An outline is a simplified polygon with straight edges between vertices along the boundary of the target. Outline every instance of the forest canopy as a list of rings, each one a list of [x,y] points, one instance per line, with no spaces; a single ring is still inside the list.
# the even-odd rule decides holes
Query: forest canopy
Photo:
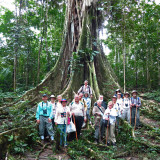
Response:
[[[16,8],[14,12],[2,6],[0,9],[0,21],[1,19],[0,28],[1,37],[0,54],[0,92],[15,92],[19,93],[34,87],[41,81],[42,81],[45,75],[55,64],[59,56],[60,49],[62,42],[64,24],[66,4],[64,0],[53,1],[47,0],[48,1],[21,0],[16,2],[12,5]],[[103,24],[99,30],[101,31],[104,29],[102,43],[110,49],[110,53],[107,53],[107,57],[118,78],[120,85],[124,87],[124,61],[125,63],[125,67],[126,87],[131,90],[132,88],[143,89],[147,87],[148,90],[158,88],[160,84],[160,56],[159,51],[160,47],[159,38],[159,32],[160,23],[159,19],[160,15],[160,6],[153,1],[147,2],[143,0],[139,1],[128,1],[124,0],[108,1],[101,0],[97,9],[103,12]]]

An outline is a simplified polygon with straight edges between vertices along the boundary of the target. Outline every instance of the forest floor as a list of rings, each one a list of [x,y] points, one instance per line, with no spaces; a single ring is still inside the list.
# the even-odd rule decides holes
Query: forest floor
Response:
[[[46,143],[42,148],[41,146],[37,147],[35,151],[34,149],[34,152],[28,153],[25,154],[26,157],[22,159],[27,160],[36,160],[37,158],[37,153],[41,152],[38,157],[38,160],[51,160],[56,159],[61,160],[65,160],[74,159],[70,157],[65,149],[60,150],[59,153],[56,153],[54,152],[51,144]],[[153,127],[154,128],[160,128],[160,122],[150,118],[146,118],[146,117],[142,115],[140,118],[142,123],[143,124],[141,128],[137,129],[136,128],[135,135],[137,138],[139,138],[137,137],[143,138],[144,141],[149,141],[151,144],[156,145],[160,145],[160,139],[155,137],[154,135],[149,135],[150,129],[145,126],[145,125],[149,125]],[[150,154],[148,159],[148,155],[144,153],[132,153],[128,156],[123,156],[119,158],[115,158],[115,159],[134,160],[144,160],[155,159],[153,158],[151,156]],[[117,151],[118,149],[120,153],[121,151],[121,146],[119,147],[117,143]],[[83,158],[82,157],[78,159],[80,159],[90,159],[84,156]],[[160,154],[158,154],[159,158],[160,160]],[[109,159],[111,158],[107,158],[107,154],[106,157],[106,159]],[[156,159],[157,160],[158,160],[158,156]],[[46,147],[43,147],[45,146],[46,144]]]
[[[104,159],[108,160],[112,159],[127,160],[160,160],[160,151],[154,148],[157,146],[160,146],[160,121],[156,119],[158,117],[152,117],[153,114],[149,115],[142,112],[140,118],[141,123],[141,127],[135,130],[135,136],[136,142],[131,141],[126,141],[125,138],[123,140],[124,133],[123,133],[117,137],[117,145],[115,148],[111,146],[107,147],[106,148],[105,142],[105,138],[103,141],[104,143],[100,145],[96,145],[94,142],[94,131],[93,127],[90,127],[90,129],[83,129],[82,132],[82,139],[81,139],[77,142],[78,141],[69,142],[67,149],[63,148],[59,150],[55,150],[55,144],[51,145],[47,140],[44,145],[38,143],[34,146],[33,146],[31,150],[26,151],[23,155],[13,155],[13,158],[7,158],[10,160],[53,160],[57,159],[60,160],[79,159],[83,160],[88,159]],[[142,145],[141,141],[146,142],[147,146]],[[139,143],[139,145],[135,145],[135,143]],[[133,146],[132,148],[132,143],[134,143]],[[156,113],[155,110],[154,113]]]

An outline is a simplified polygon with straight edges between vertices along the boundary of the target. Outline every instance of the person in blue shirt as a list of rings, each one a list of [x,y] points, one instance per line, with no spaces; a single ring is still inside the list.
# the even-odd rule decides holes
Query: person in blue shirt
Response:
[[[42,102],[39,103],[37,109],[36,116],[37,124],[39,124],[39,132],[42,143],[44,143],[44,136],[45,128],[46,128],[49,135],[51,139],[52,142],[54,139],[54,133],[52,125],[53,112],[51,111],[53,110],[52,107],[51,103],[48,102],[48,96],[45,94],[43,94],[42,97]]]
[[[135,90],[132,91],[131,104],[131,110],[132,108],[131,114],[132,112],[131,117],[131,125],[135,127],[136,128],[140,127],[140,109],[139,109],[141,106],[141,100],[139,96],[138,98],[138,92]],[[136,122],[136,124],[134,123]],[[135,120],[136,118],[136,121]]]
[[[86,103],[87,106],[86,111],[87,120],[88,120],[91,125],[91,121],[90,118],[91,120],[90,115],[91,101],[90,97],[88,92],[85,92],[84,95],[83,99]]]

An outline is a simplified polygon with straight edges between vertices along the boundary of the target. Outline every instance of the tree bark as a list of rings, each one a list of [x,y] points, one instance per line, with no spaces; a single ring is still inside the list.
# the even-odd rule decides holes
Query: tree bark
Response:
[[[97,11],[97,0],[83,0],[76,1],[72,0],[68,0],[68,4],[66,10],[66,16],[65,21],[63,42],[61,47],[60,56],[56,64],[46,76],[43,81],[39,84],[33,89],[27,92],[22,96],[22,100],[36,101],[40,101],[40,91],[42,91],[44,87],[48,87],[48,90],[56,95],[61,94],[70,100],[73,98],[73,91],[77,92],[84,80],[87,79],[92,83],[91,85],[95,96],[93,97],[96,99],[98,98],[99,94],[103,94],[106,99],[110,98],[113,94],[115,88],[120,88],[117,79],[105,56],[101,46],[99,45],[98,38],[99,38],[98,31],[100,27],[99,16],[99,11]],[[38,83],[40,80],[40,57],[43,45],[43,33],[42,33],[40,42],[40,46],[38,54],[37,80]],[[76,54],[79,58],[79,61],[73,61],[73,52],[76,52]],[[93,56],[94,51],[100,52]],[[92,53],[87,53],[86,50],[91,50]],[[91,55],[94,58],[91,61]]]

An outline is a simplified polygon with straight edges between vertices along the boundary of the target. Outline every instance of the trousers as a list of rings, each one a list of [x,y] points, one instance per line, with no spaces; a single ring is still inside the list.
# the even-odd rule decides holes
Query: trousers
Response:
[[[66,128],[66,124],[58,124],[57,128],[60,130],[60,145],[62,146],[64,143],[64,146],[67,145],[67,137]]]
[[[126,108],[123,110],[122,117],[123,119],[127,119],[128,123],[130,123],[130,108]]]
[[[53,132],[52,122],[48,122],[48,117],[42,116],[41,115],[39,120],[40,120],[39,128],[39,132],[40,136],[44,136],[44,134],[45,128],[46,128],[49,135],[50,136],[54,136],[54,130]]]
[[[136,113],[136,107],[132,107],[132,111],[131,114],[132,112],[131,117],[131,123],[133,127],[135,124],[135,115],[136,117],[136,126],[137,128],[140,124],[140,114],[139,107],[137,107],[137,116]]]
[[[116,143],[115,132],[115,123],[113,123],[109,125],[108,130],[108,136],[107,141],[109,142]],[[105,131],[107,132],[107,130]],[[107,133],[105,134],[107,135]]]

